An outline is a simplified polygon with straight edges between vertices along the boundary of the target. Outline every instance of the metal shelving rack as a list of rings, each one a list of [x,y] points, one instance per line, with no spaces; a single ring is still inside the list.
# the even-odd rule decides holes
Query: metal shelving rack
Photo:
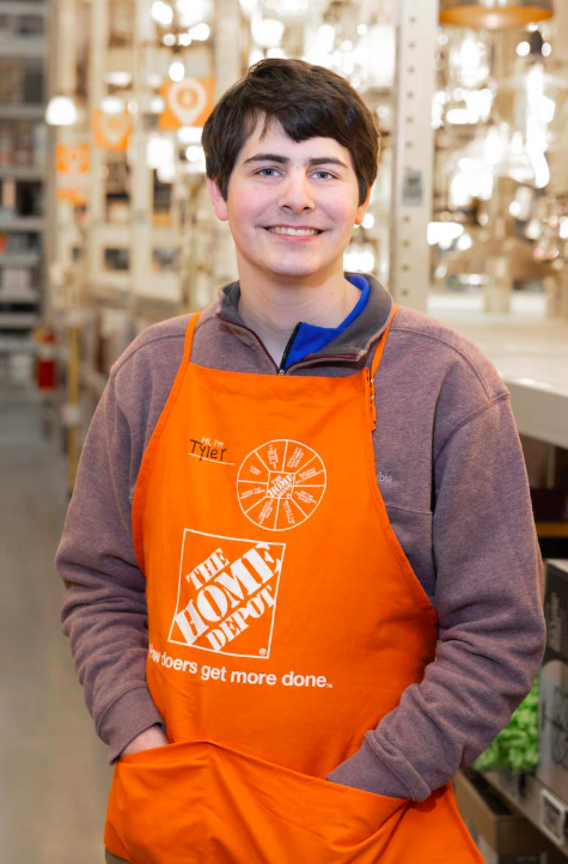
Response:
[[[43,213],[45,193],[44,145],[42,133],[45,108],[45,93],[48,7],[47,0],[21,0],[21,2],[0,2],[0,15],[6,28],[0,31],[0,63],[10,66],[20,87],[15,93],[8,81],[0,98],[0,183],[3,207],[0,216],[0,236],[4,235],[4,249],[0,253],[0,358],[3,362],[8,385],[16,383],[30,386],[34,343],[31,333],[40,323],[44,299],[44,237],[46,222]],[[29,125],[26,133],[31,144],[26,161],[18,162],[22,154],[17,135]],[[25,211],[32,201],[32,213],[23,213],[21,201],[24,194],[29,198]]]

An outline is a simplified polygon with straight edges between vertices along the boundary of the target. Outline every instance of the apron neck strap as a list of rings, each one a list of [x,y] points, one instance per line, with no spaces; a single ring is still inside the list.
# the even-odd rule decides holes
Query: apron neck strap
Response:
[[[190,359],[191,351],[195,329],[199,318],[202,312],[199,312],[192,315],[186,329],[184,348],[184,358],[187,362]]]
[[[383,354],[387,337],[394,318],[399,308],[397,304],[393,302],[393,306],[390,318],[384,331],[381,338],[380,338],[374,354],[371,369],[371,381],[375,377]]]

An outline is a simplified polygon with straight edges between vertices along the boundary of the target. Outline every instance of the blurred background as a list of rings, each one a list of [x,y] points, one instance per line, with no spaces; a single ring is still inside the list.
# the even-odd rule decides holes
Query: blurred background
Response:
[[[207,306],[238,273],[228,225],[217,222],[207,195],[201,131],[216,99],[263,57],[296,57],[330,68],[348,79],[378,118],[384,143],[368,212],[345,254],[345,270],[373,272],[399,302],[451,323],[488,353],[509,389],[528,468],[539,541],[548,572],[547,612],[556,640],[546,660],[556,661],[532,710],[540,725],[538,768],[525,770],[530,760],[458,777],[461,810],[487,862],[539,864],[567,859],[568,757],[568,231],[568,0],[62,0],[0,0],[0,528],[2,685],[13,694],[2,706],[3,758],[0,846],[5,864],[101,864],[102,828],[111,773],[105,747],[95,736],[58,622],[62,588],[52,565],[86,432],[113,363],[137,334],[151,323]]]

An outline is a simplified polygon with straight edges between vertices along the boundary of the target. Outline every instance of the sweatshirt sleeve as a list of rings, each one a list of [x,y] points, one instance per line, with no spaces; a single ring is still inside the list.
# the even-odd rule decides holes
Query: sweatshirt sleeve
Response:
[[[458,425],[435,459],[434,476],[433,550],[436,568],[435,604],[439,618],[439,637],[435,661],[428,665],[422,681],[405,689],[398,706],[365,735],[361,748],[327,776],[329,780],[384,795],[422,801],[452,777],[460,766],[471,764],[501,730],[530,689],[538,670],[544,649],[543,568],[534,525],[525,464],[507,393],[503,394]]]
[[[82,450],[76,481],[55,563],[66,587],[62,611],[63,632],[70,637],[71,650],[88,709],[93,717],[98,735],[110,746],[110,762],[114,761],[127,744],[138,734],[153,725],[164,724],[147,688],[145,670],[148,641],[145,578],[138,566],[133,549],[131,527],[131,507],[129,497],[133,445],[128,422],[119,405],[115,392],[116,380],[112,373],[96,410]]]

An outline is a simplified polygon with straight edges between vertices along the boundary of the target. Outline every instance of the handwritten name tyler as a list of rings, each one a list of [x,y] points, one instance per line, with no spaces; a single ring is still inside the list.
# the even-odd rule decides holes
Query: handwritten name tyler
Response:
[[[195,439],[190,439],[190,445],[192,445],[192,449],[190,451],[191,455],[195,455],[199,457],[201,462],[202,458],[216,460],[221,462],[225,461],[223,455],[227,452],[227,448],[212,447],[208,441],[201,442]]]

